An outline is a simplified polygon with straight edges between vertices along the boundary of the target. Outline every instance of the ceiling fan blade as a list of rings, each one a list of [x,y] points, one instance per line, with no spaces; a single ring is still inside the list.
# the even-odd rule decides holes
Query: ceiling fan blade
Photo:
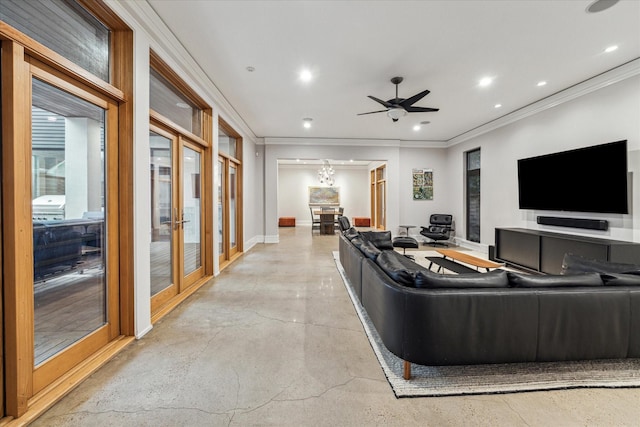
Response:
[[[389,110],[378,110],[380,111],[375,111],[363,113],[356,114],[359,115],[363,115],[377,113],[383,112],[387,112]]]
[[[407,112],[435,112],[440,110],[438,108],[434,108],[420,107],[406,106],[408,107],[404,107]]]
[[[388,103],[390,102],[384,101],[382,100],[372,96],[367,96],[371,99],[375,101],[388,108],[392,108],[392,104]]]
[[[430,93],[429,89],[424,91],[419,93],[411,97],[406,99],[400,103],[401,106],[406,107],[413,105],[413,104],[421,99]]]

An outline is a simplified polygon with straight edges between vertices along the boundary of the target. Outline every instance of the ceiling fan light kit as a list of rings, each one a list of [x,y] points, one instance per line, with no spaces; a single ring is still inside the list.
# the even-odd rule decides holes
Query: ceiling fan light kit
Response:
[[[396,94],[395,98],[385,101],[369,95],[368,97],[373,100],[387,108],[387,109],[357,114],[360,115],[364,115],[382,112],[386,112],[387,116],[391,118],[393,122],[397,122],[402,117],[408,113],[417,112],[435,112],[440,110],[438,108],[418,107],[412,105],[430,93],[430,90],[425,90],[409,98],[399,98],[398,93],[398,85],[403,81],[403,77],[394,77],[389,81],[396,86]]]

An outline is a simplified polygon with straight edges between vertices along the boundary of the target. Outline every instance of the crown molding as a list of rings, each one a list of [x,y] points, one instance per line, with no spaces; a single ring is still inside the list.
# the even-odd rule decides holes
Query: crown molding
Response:
[[[364,146],[387,147],[414,148],[447,148],[447,141],[409,141],[403,140],[371,139],[347,138],[342,139],[338,138],[306,138],[284,137],[266,137],[262,140],[264,145],[286,145],[329,146]]]
[[[228,101],[186,49],[158,16],[147,1],[129,1],[105,0],[106,4],[115,12],[136,29],[141,29],[147,34],[151,48],[173,69],[188,82],[205,91],[201,96],[212,101],[212,108],[218,108],[217,113],[221,116],[246,138],[256,143],[256,135]]]
[[[347,138],[343,139],[333,138],[307,138],[285,137],[264,137],[264,145],[286,145],[309,146],[374,146],[379,147],[384,146],[399,147],[401,142],[400,140],[373,139],[351,139]]]
[[[536,114],[585,95],[640,74],[640,58],[637,58],[624,64],[547,97],[499,118],[470,130],[447,141],[446,147],[450,147],[476,137]]]

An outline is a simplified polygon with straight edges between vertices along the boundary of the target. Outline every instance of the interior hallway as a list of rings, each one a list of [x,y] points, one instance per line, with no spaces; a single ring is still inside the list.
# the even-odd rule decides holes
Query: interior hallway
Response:
[[[31,425],[38,426],[199,426],[258,425],[332,426],[393,425],[446,426],[450,425],[527,426],[640,425],[640,389],[593,389],[454,397],[396,399],[375,357],[334,264],[332,253],[338,246],[337,236],[311,236],[309,227],[279,228],[281,243],[257,245],[162,320],[145,337],[135,342]]]

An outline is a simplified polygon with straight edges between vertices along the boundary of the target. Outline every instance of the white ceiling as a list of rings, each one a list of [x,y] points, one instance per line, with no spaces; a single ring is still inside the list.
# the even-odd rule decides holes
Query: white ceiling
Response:
[[[609,9],[599,13],[587,13],[586,9],[594,0],[556,0],[358,1],[225,1],[147,0],[152,7],[254,133],[258,137],[390,139],[412,141],[445,141],[581,82],[640,57],[640,0],[622,0]],[[394,97],[394,87],[389,81],[392,76],[403,76],[405,81],[399,86],[399,97],[407,98],[425,89],[432,92],[414,105],[439,108],[439,112],[410,114],[394,123],[383,113],[360,116],[356,114],[384,109],[366,95],[387,100]],[[309,84],[302,83],[297,74],[307,66],[315,76]],[[487,75],[494,79],[490,87],[480,87],[477,82]],[[302,120],[305,116],[313,119],[312,129],[303,129]],[[432,122],[416,132],[412,126],[424,120]],[[620,47],[614,52],[605,54],[603,50],[612,44]],[[537,83],[543,80],[549,82],[540,88]]]

